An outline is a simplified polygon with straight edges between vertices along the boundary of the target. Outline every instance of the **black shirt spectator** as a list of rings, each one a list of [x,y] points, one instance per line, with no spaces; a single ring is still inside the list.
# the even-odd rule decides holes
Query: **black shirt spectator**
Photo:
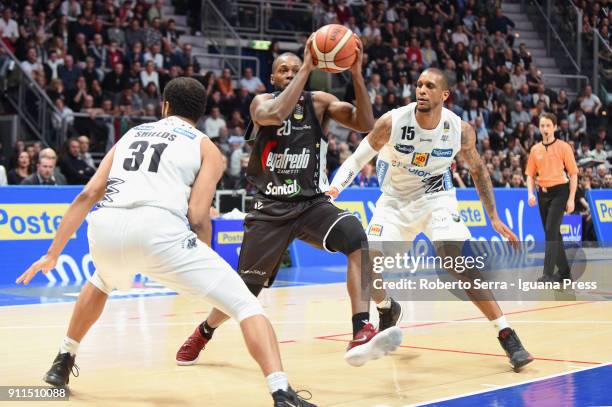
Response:
[[[127,76],[124,71],[124,67],[122,63],[117,63],[113,71],[106,75],[103,82],[103,88],[107,91],[114,93],[112,94],[120,93],[124,89],[129,86],[129,80]]]
[[[80,157],[80,145],[77,139],[69,139],[65,148],[65,153],[60,162],[60,167],[63,174],[64,174],[69,185],[82,185],[87,183],[91,178],[95,172],[95,170],[87,165]]]

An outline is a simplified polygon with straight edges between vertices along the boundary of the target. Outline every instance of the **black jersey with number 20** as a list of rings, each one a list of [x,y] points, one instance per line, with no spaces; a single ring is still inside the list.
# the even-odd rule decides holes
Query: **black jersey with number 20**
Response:
[[[304,201],[320,195],[328,190],[328,181],[326,173],[326,164],[327,142],[322,130],[321,125],[316,115],[311,92],[303,92],[297,104],[292,112],[283,122],[281,126],[261,126],[254,138],[253,150],[251,154],[247,170],[247,179],[256,186],[259,192],[270,199],[282,201]]]

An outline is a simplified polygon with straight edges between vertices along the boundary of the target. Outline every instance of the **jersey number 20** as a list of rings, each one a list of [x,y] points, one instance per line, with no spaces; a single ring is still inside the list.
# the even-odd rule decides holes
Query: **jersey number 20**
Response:
[[[136,141],[130,145],[129,149],[132,150],[132,157],[127,158],[124,160],[123,167],[126,171],[137,171],[140,167],[144,160],[144,154],[149,146],[149,142],[140,140],[142,141]],[[150,146],[154,151],[147,171],[157,173],[161,157],[167,146],[167,143],[151,144]]]

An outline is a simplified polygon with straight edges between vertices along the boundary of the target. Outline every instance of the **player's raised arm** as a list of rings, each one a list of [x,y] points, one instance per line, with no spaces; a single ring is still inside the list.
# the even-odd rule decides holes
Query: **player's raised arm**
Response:
[[[56,233],[55,237],[46,254],[30,266],[16,281],[16,283],[23,282],[26,286],[36,274],[41,271],[46,274],[55,267],[57,260],[70,238],[78,229],[95,203],[101,200],[104,195],[113,160],[115,148],[113,147],[102,161],[98,169],[82,191],[77,196],[71,204],[62,219]]]
[[[276,98],[271,94],[264,94],[256,96],[253,100],[250,106],[250,112],[252,120],[259,126],[266,126],[281,125],[283,120],[285,120],[293,110],[299,99],[310,74],[315,68],[310,52],[310,44],[312,40],[312,35],[305,46],[303,63],[296,55],[289,53],[283,54],[276,59],[272,68],[272,76],[276,86],[280,85],[278,81],[290,81],[287,86]]]
[[[363,49],[362,41],[355,34],[357,49],[357,57],[351,68],[353,84],[355,91],[356,107],[349,103],[340,101],[333,95],[321,92],[315,92],[315,97],[326,99],[328,105],[327,112],[328,117],[338,122],[344,126],[359,132],[369,132],[374,126],[375,120],[373,114],[372,107],[362,73]]]
[[[479,196],[491,221],[493,228],[504,237],[517,247],[518,239],[514,233],[501,221],[497,213],[495,199],[490,175],[476,147],[476,134],[472,126],[465,121],[461,121],[461,155],[469,166],[469,170],[472,177]]]
[[[202,139],[200,148],[202,160],[201,167],[192,188],[188,204],[188,210],[187,217],[193,232],[197,234],[198,239],[210,246],[212,238],[212,229],[210,215],[210,209],[214,195],[216,190],[216,186],[224,171],[224,166],[221,153],[215,145],[207,138]]]
[[[380,149],[390,140],[392,123],[392,114],[389,112],[379,118],[376,122],[373,129],[364,140],[362,140],[355,152],[347,158],[338,170],[334,178],[331,183],[329,195],[335,198],[348,186],[363,167],[373,158],[377,155]]]

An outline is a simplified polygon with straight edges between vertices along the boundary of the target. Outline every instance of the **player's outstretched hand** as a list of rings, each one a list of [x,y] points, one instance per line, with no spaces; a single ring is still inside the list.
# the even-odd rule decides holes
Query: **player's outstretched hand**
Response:
[[[519,243],[518,238],[500,219],[496,219],[492,221],[492,226],[499,234],[507,239],[515,250],[519,250]]]
[[[350,69],[351,69],[351,73],[354,75],[361,74],[362,72],[363,54],[364,53],[363,48],[363,44],[361,40],[358,35],[354,34],[353,34],[356,44],[357,48],[356,53],[357,51],[357,57],[356,57],[354,62]]]
[[[24,285],[28,285],[38,272],[41,271],[46,274],[55,267],[57,262],[57,258],[49,255],[45,255],[31,265],[16,281],[17,284],[23,282]]]
[[[308,39],[305,45],[303,59],[303,67],[305,67],[309,72],[315,69],[316,68],[311,51],[311,46],[312,42],[314,39],[314,32]]]

